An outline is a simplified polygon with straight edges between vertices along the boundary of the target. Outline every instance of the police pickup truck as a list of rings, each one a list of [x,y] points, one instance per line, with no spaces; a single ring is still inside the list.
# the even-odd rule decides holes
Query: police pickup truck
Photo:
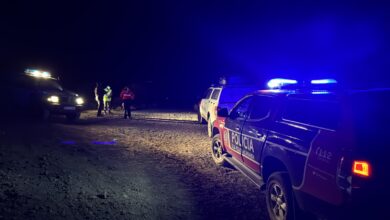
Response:
[[[241,99],[229,113],[225,108],[218,111],[218,117],[213,126],[213,138],[211,147],[212,157],[219,166],[229,163],[248,177],[266,193],[267,210],[271,219],[305,219],[301,216],[317,216],[328,219],[389,219],[388,205],[390,177],[388,158],[390,150],[389,128],[390,122],[390,89],[375,89],[355,91],[343,91],[315,90],[307,89],[274,89],[258,91]],[[313,86],[324,84],[336,84],[335,79],[311,80]],[[297,84],[295,80],[276,79],[268,84]]]

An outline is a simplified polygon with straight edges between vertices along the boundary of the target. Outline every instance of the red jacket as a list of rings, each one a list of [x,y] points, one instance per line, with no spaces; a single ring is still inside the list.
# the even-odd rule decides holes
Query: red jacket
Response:
[[[134,100],[135,96],[133,92],[129,90],[128,91],[124,90],[122,90],[120,96],[121,99],[124,100]]]

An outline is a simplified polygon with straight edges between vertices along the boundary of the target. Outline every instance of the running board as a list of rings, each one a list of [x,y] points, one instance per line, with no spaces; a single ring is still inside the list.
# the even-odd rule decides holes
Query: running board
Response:
[[[232,157],[226,156],[224,156],[224,159],[236,169],[239,171],[252,181],[257,187],[262,188],[262,187],[264,184],[262,177],[250,169],[248,168],[236,159]]]

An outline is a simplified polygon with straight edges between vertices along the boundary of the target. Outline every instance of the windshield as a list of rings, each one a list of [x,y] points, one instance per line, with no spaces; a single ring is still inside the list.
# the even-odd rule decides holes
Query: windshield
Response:
[[[50,80],[44,79],[38,79],[40,80],[35,80],[35,87],[40,88],[38,89],[49,90],[56,90],[63,91],[63,89],[62,87],[57,80],[53,80],[49,79]]]

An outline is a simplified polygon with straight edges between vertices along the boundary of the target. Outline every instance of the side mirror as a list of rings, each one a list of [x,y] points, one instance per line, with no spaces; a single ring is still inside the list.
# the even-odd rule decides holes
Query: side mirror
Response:
[[[229,114],[227,108],[221,108],[223,109],[219,109],[217,112],[217,116],[220,117],[225,117],[225,118],[229,116]]]

